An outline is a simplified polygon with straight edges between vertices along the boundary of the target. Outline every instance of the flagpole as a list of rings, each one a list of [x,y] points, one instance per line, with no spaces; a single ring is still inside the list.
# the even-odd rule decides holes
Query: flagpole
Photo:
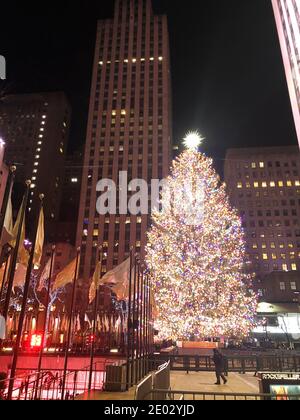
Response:
[[[2,233],[4,225],[5,218],[8,204],[11,191],[14,181],[15,178],[16,166],[12,165],[9,170],[9,174],[8,179],[6,186],[5,192],[1,209],[0,218],[0,231],[1,235],[0,235],[2,238]]]
[[[147,349],[148,357],[150,354],[150,305],[151,305],[150,301],[151,297],[150,290],[150,282],[149,275],[147,279],[148,287],[148,293],[147,310],[147,319],[148,317],[147,326]]]
[[[135,367],[136,356],[135,347],[135,339],[136,335],[135,332],[136,312],[136,303],[137,283],[136,279],[137,275],[137,263],[136,256],[137,256],[135,253],[134,258],[134,282],[133,301],[133,314],[132,333],[132,354],[133,358],[132,371],[132,382],[134,385],[134,374],[136,370]]]
[[[16,241],[9,270],[8,281],[8,285],[6,293],[6,297],[4,305],[3,316],[6,320],[8,314],[14,278],[20,244],[23,225],[28,199],[31,182],[29,179],[26,183],[26,191],[23,200],[20,221],[18,229]]]
[[[77,250],[76,265],[73,284],[72,298],[70,315],[68,328],[67,343],[65,351],[64,367],[63,374],[62,393],[61,398],[63,401],[64,397],[64,393],[66,384],[66,374],[68,362],[69,353],[69,349],[71,338],[72,321],[75,303],[76,289],[78,277],[78,271],[80,256],[80,246]]]
[[[127,356],[126,377],[126,390],[130,390],[129,389],[131,385],[131,372],[130,368],[131,356],[131,330],[132,326],[131,317],[132,295],[132,263],[133,249],[131,249],[130,252],[130,260],[129,281],[129,296],[128,300],[127,329]]]
[[[2,298],[6,281],[8,279],[6,279],[9,266],[10,260],[10,256],[12,249],[13,248],[9,247],[7,257],[7,259],[5,263],[5,267],[3,277],[2,286],[1,284],[0,299],[0,306],[1,304]]]
[[[138,259],[137,264],[137,308],[136,337],[136,346],[137,364],[136,368],[137,376],[137,381],[141,380],[140,379],[140,303],[141,305],[140,296],[140,282],[141,278],[140,273],[140,262]]]
[[[31,280],[31,274],[33,263],[39,223],[39,216],[43,208],[44,195],[41,193],[39,197],[40,201],[40,208],[37,220],[35,234],[33,242],[27,269],[24,288],[22,303],[18,326],[17,337],[13,354],[13,358],[10,376],[8,392],[8,400],[11,400],[12,396],[13,389],[15,376],[17,365],[19,350],[21,344],[23,328],[24,321],[25,319],[28,296]],[[23,222],[19,224],[22,227]]]
[[[96,271],[98,262],[100,266],[99,277],[99,279],[97,279],[96,290],[96,294],[94,304],[94,313],[93,336],[91,345],[90,362],[90,368],[89,377],[88,392],[91,392],[92,382],[93,365],[94,359],[95,340],[96,332],[97,313],[98,307],[98,293],[99,283],[98,283],[102,276],[102,268],[103,256],[102,247],[99,247],[97,251],[96,264]]]
[[[41,347],[39,355],[39,359],[37,373],[36,389],[35,394],[35,399],[37,399],[37,396],[40,378],[41,367],[42,365],[43,353],[45,345],[45,337],[47,337],[47,331],[46,331],[48,320],[48,308],[50,300],[51,283],[51,279],[53,274],[54,262],[56,247],[54,244],[52,247],[51,259],[49,277],[48,281],[47,294],[46,303],[45,310],[46,308],[45,315],[43,326],[43,331],[42,336]]]
[[[141,328],[142,326],[141,333],[141,342],[142,362],[142,367],[143,365],[142,372],[142,376],[144,377],[146,373],[145,370],[146,370],[145,361],[145,274],[143,270],[142,272],[142,321]]]

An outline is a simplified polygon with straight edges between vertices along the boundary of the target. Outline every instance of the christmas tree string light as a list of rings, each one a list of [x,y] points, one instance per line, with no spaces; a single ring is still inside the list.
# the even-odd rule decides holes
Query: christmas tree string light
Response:
[[[173,163],[170,176],[166,180],[161,199],[161,209],[153,211],[153,223],[148,235],[147,255],[146,259],[151,275],[157,308],[156,327],[161,338],[171,338],[175,340],[186,340],[192,337],[200,339],[207,337],[245,337],[254,326],[257,303],[257,297],[251,288],[252,277],[249,273],[249,262],[246,258],[244,235],[240,218],[237,210],[231,207],[225,188],[213,167],[213,161],[198,151],[198,147],[203,138],[197,133],[190,133],[184,141],[188,148]]]

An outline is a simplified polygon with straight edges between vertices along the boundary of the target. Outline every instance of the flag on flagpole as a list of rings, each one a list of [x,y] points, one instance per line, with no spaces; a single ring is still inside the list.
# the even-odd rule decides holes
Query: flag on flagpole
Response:
[[[27,251],[24,246],[25,236],[25,217],[22,224],[21,232],[20,243],[19,242],[18,256],[17,262],[27,267],[29,259],[29,255]],[[18,214],[12,233],[12,240],[10,241],[10,245],[14,248],[16,245],[16,241],[18,234],[19,227],[21,222],[22,211],[23,205],[23,201],[19,210]]]
[[[39,269],[42,256],[43,249],[44,243],[44,213],[43,206],[40,211],[38,224],[36,240],[36,243],[34,251],[34,257],[33,261],[34,267],[35,269]]]
[[[92,325],[89,318],[87,314],[85,314],[85,322],[88,323],[89,327],[89,330],[92,326]]]
[[[6,322],[4,317],[0,314],[0,338],[1,340],[5,340],[6,336]]]
[[[12,189],[10,192],[6,210],[3,228],[1,239],[1,245],[4,245],[8,243],[12,240],[13,236],[13,214],[12,203],[11,199]]]
[[[99,261],[96,266],[89,292],[89,303],[91,304],[94,300],[96,296],[96,292],[100,284],[101,270],[102,263]]]
[[[26,274],[27,270],[27,267],[20,263],[17,263],[17,264],[14,276],[13,285],[14,289],[16,287],[21,287],[24,285],[25,281]]]
[[[6,264],[9,264],[9,262],[5,263],[3,263],[0,269],[0,290],[2,287],[2,285],[5,280],[4,277],[5,272]]]
[[[57,274],[53,287],[53,291],[64,287],[68,284],[73,283],[75,275],[77,276],[79,268],[79,263],[77,273],[75,273],[76,267],[77,258],[76,258],[70,262],[61,272]]]
[[[50,257],[44,268],[42,272],[40,277],[39,284],[37,291],[40,292],[45,288],[47,288],[47,281],[48,281],[50,277],[51,263],[51,259]]]
[[[116,295],[119,300],[123,300],[128,299],[129,295],[129,291],[130,269],[130,257],[128,259],[108,273],[101,279],[100,284],[105,285],[111,286],[112,290]],[[133,275],[134,268],[133,266],[132,271]]]

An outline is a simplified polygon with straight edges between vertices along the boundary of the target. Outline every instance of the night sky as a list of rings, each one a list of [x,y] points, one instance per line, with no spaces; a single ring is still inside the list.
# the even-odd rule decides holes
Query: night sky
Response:
[[[226,148],[235,147],[285,145],[297,143],[277,34],[270,0],[153,0],[155,12],[168,14],[172,61],[174,143],[179,142],[188,129],[199,129],[206,138],[204,150],[215,159],[221,168]],[[73,107],[73,118],[70,142],[70,151],[84,143],[88,108],[97,19],[112,17],[114,0],[89,0],[36,2],[10,1],[1,3],[0,52],[7,60],[8,81],[0,83],[1,88],[5,87],[10,93],[21,93],[60,90],[65,91]]]

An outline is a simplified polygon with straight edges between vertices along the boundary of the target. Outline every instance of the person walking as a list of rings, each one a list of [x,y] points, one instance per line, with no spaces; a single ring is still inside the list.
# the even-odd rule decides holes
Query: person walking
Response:
[[[216,349],[214,349],[213,361],[215,365],[215,374],[216,372],[217,382],[216,381],[215,385],[221,385],[221,378],[223,381],[225,386],[227,382],[227,380],[224,374],[225,368],[225,360],[222,354]]]

